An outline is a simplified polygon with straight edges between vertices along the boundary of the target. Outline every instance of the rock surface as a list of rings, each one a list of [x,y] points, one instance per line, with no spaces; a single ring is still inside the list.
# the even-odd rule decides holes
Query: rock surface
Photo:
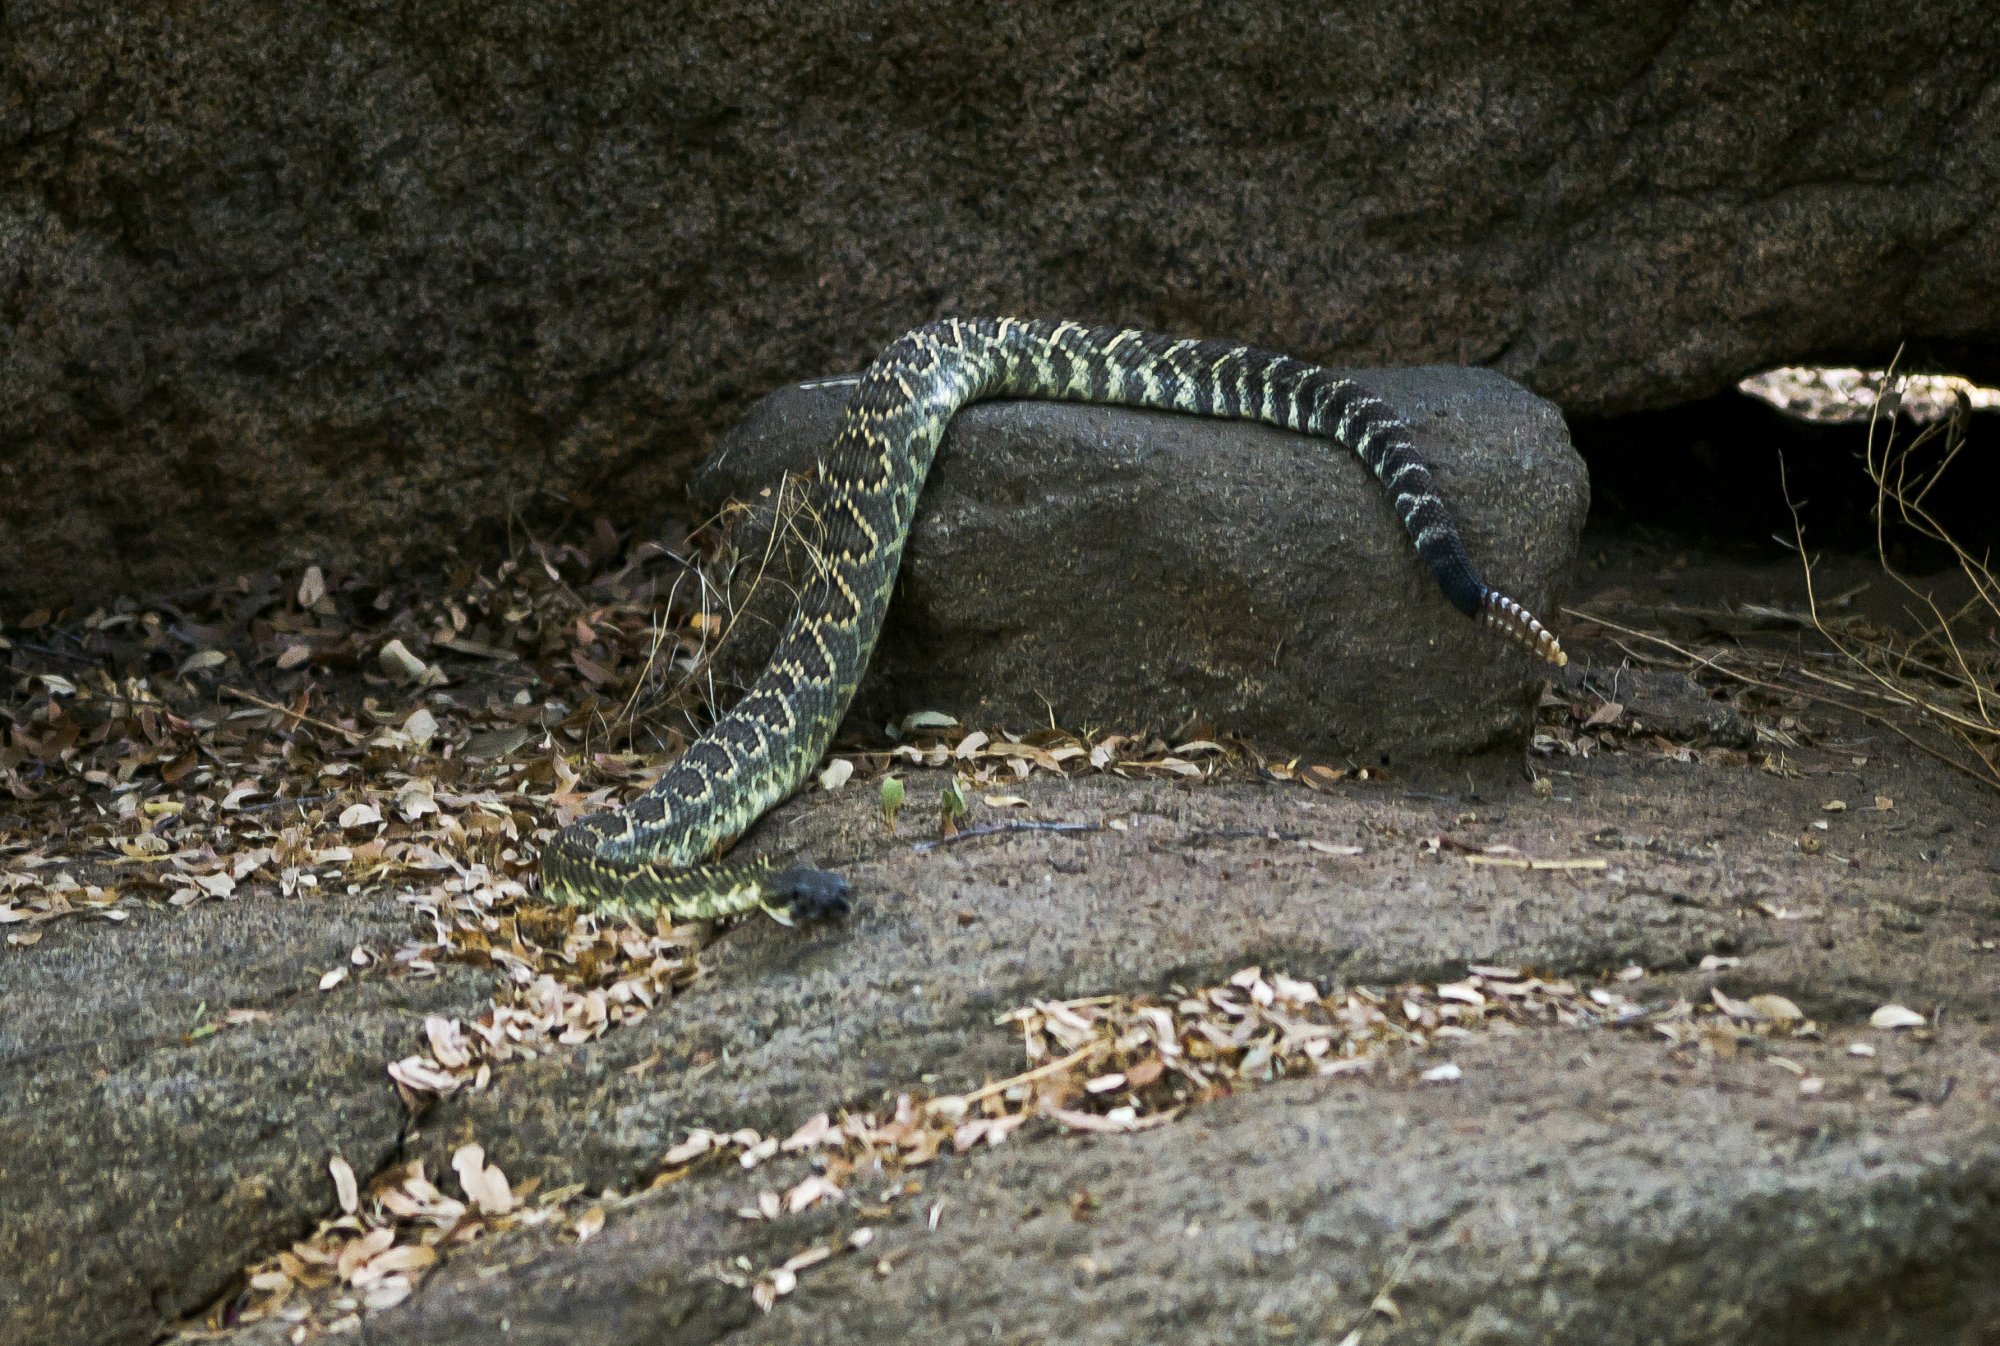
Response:
[[[1027,809],[992,814],[1124,824],[1123,831],[991,838],[917,854],[915,816],[942,776],[916,772],[898,837],[862,788],[788,804],[754,840],[842,867],[863,897],[851,920],[804,931],[747,923],[707,949],[705,977],[646,1020],[496,1071],[490,1083],[407,1117],[382,1069],[420,1046],[423,1015],[477,1016],[492,980],[463,968],[413,982],[380,965],[325,993],[316,983],[357,944],[391,949],[412,937],[408,911],[386,898],[243,896],[178,912],[130,904],[126,923],[66,919],[7,956],[0,1088],[0,1338],[62,1346],[142,1344],[333,1209],[330,1152],[366,1167],[418,1157],[447,1186],[456,1147],[475,1140],[521,1191],[640,1192],[690,1126],[784,1132],[821,1109],[874,1108],[899,1088],[958,1089],[1020,1068],[1020,1039],[994,1017],[1030,1000],[1208,983],[1250,963],[1331,984],[1455,979],[1469,962],[1509,962],[1587,980],[1635,963],[1651,975],[1619,987],[1648,1001],[1782,993],[1823,1026],[1819,1039],[1751,1040],[1731,1055],[1677,1051],[1648,1030],[1538,1030],[1447,1045],[1379,1075],[1248,1088],[1143,1136],[1075,1137],[1041,1127],[920,1171],[925,1191],[885,1219],[846,1205],[763,1222],[736,1213],[809,1171],[783,1156],[753,1174],[724,1162],[611,1211],[601,1234],[579,1246],[567,1222],[459,1246],[408,1303],[362,1320],[371,1343],[869,1342],[907,1337],[1123,1342],[1338,1338],[1364,1321],[1369,1342],[1622,1343],[1990,1342],[2000,1238],[2000,931],[1990,802],[1896,739],[1854,755],[1858,722],[1789,752],[1787,775],[1636,750],[1542,761],[1548,796],[1520,782],[1481,798],[1240,783],[1197,788],[1105,778],[1024,782]],[[735,1257],[765,1268],[864,1219],[878,1227],[871,1254],[818,1267],[768,1316],[726,1278]],[[1549,873],[1470,864],[1424,837],[1542,857],[1603,857],[1605,870]],[[1924,1035],[1870,1029],[1869,1012],[1890,1000],[1945,1015]],[[1895,797],[1891,811],[1822,811],[1831,790]],[[277,1346],[293,1328],[274,1320],[227,1338]],[[1623,658],[1609,645],[1578,651],[1601,681]],[[234,1007],[270,1010],[272,1018],[200,1033]],[[1424,1084],[1413,1071],[1448,1061],[1464,1072],[1457,1084]],[[1384,1287],[1402,1317],[1369,1316]]]
[[[410,1310],[383,1318],[374,1341],[442,1346],[485,1342],[504,1319],[509,1342],[605,1346],[663,1333],[684,1342],[867,1343],[901,1339],[1233,1343],[1267,1334],[1331,1343],[1373,1318],[1372,1341],[1562,1344],[1987,1343],[2000,1296],[1981,1268],[2000,1252],[1993,1125],[1924,1122],[1888,1144],[1859,1110],[1829,1109],[1862,1134],[1834,1140],[1750,1070],[1726,1069],[1705,1081],[1666,1080],[1644,1057],[1573,1041],[1458,1052],[1470,1086],[1292,1084],[1204,1113],[1193,1136],[1143,1135],[978,1154],[928,1184],[924,1203],[942,1213],[935,1232],[913,1219],[869,1248],[897,1259],[883,1276],[863,1257],[833,1265],[767,1318],[714,1278],[733,1255],[768,1264],[824,1232],[825,1220],[762,1237],[726,1215],[784,1178],[731,1176],[639,1206],[613,1241],[581,1251],[545,1240],[455,1268]],[[1395,1323],[1369,1311],[1378,1290],[1397,1307]]]
[[[1028,1000],[1211,981],[1247,963],[1365,984],[1458,976],[1469,959],[1594,975],[1632,963],[1658,969],[1639,989],[1647,998],[1778,989],[1825,1025],[1824,1037],[1691,1060],[1648,1032],[1535,1032],[1438,1051],[1464,1072],[1453,1086],[1411,1078],[1299,1081],[1238,1095],[1140,1137],[1032,1134],[924,1170],[921,1202],[881,1219],[849,1205],[761,1222],[737,1214],[810,1173],[797,1158],[747,1173],[725,1162],[617,1209],[589,1244],[552,1231],[475,1245],[401,1307],[367,1319],[371,1342],[436,1344],[506,1340],[567,1346],[635,1340],[865,1343],[892,1339],[1237,1342],[1269,1333],[1336,1342],[1386,1288],[1400,1318],[1373,1318],[1372,1342],[1623,1343],[1989,1342],[2000,1240],[2000,1053],[1990,1013],[1998,981],[1989,828],[1948,803],[1955,786],[1895,753],[1865,772],[1929,830],[1951,817],[1978,859],[1932,864],[1938,842],[1844,816],[1838,844],[1867,847],[1869,866],[1838,878],[1789,839],[1824,797],[1823,779],[1753,781],[1656,757],[1579,760],[1556,798],[1407,799],[1379,789],[1316,797],[1252,786],[1193,790],[1105,781],[1026,785],[1035,817],[1126,821],[1126,832],[1005,838],[918,856],[887,844],[869,796],[788,806],[772,839],[843,865],[867,901],[850,923],[806,933],[747,926],[713,949],[712,974],[656,1020],[511,1070],[438,1106],[411,1145],[437,1173],[467,1140],[548,1186],[640,1192],[686,1129],[753,1127],[779,1136],[824,1107],[868,1108],[899,1087],[959,1088],[1020,1069],[1018,1040],[993,1017]],[[801,1273],[802,1289],[766,1317],[728,1277],[737,1258],[762,1269],[861,1223],[878,1228],[868,1254]],[[1554,855],[1610,856],[1611,871],[1565,878],[1424,858],[1415,838],[1443,831]],[[1966,1006],[1930,1043],[1867,1028],[1868,1011],[1889,999]],[[1364,852],[1336,859],[1244,834],[1273,825]],[[1822,896],[1813,920],[1772,920],[1757,902]],[[289,1329],[266,1324],[243,1339],[275,1346]],[[1694,970],[1707,953],[1742,959],[1719,973]],[[1799,1093],[1800,1070],[1825,1082],[1811,1099]]]
[[[1730,702],[1717,699],[1684,672],[1623,668],[1605,678],[1599,691],[1609,700],[1623,706],[1625,720],[1633,732],[1658,733],[1676,742],[1700,744],[1714,743],[1743,748],[1755,741],[1754,731]]]
[[[382,1069],[405,1050],[412,1016],[465,999],[473,979],[456,970],[437,982],[369,981],[324,996],[315,988],[323,972],[347,966],[350,950],[409,927],[393,901],[270,902],[145,911],[117,924],[84,922],[5,962],[5,1014],[0,1020],[0,1266],[0,1341],[102,1344],[150,1342],[163,1323],[197,1310],[226,1289],[248,1260],[303,1234],[327,1206],[326,1158],[338,1153],[363,1172],[392,1158],[401,1144],[406,1116]]]
[[[1390,7],[988,4],[943,27],[932,5],[851,0],[805,6],[743,0],[690,12],[643,4],[299,7],[256,0],[155,9],[54,0],[8,7],[0,40],[0,605],[13,618],[34,607],[311,561],[338,568],[434,562],[451,548],[487,545],[509,521],[659,511],[750,397],[810,370],[856,366],[902,329],[941,314],[1015,311],[1242,338],[1330,363],[1449,362],[1492,365],[1580,416],[1673,404],[1780,362],[1883,359],[1904,339],[1991,366],[2000,328],[2000,57],[1982,0],[1771,8],[1605,4],[1584,12],[1439,0]]]
[[[1151,724],[1166,731],[1197,721],[1268,744],[1379,765],[1432,761],[1525,744],[1538,664],[1451,608],[1420,561],[1380,487],[1352,454],[1326,441],[1239,422],[1034,400],[975,404],[953,419],[920,505],[888,623],[854,714],[868,728],[916,708],[955,714],[969,724]],[[1488,370],[1437,368],[1355,374],[1409,419],[1488,581],[1551,620],[1588,506],[1587,478],[1555,407]],[[704,512],[731,500],[779,501],[784,473],[807,470],[832,439],[851,384],[825,380],[781,390],[760,402],[696,475],[692,489]],[[791,606],[793,567],[765,564],[769,510],[742,542],[749,599],[733,626],[731,672],[746,678],[761,668]]]

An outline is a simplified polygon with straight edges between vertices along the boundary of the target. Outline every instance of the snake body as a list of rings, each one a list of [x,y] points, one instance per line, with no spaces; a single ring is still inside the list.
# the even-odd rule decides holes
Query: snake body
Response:
[[[1555,637],[1519,604],[1483,583],[1403,419],[1358,384],[1310,363],[1245,346],[1064,322],[981,319],[938,321],[902,336],[861,376],[831,447],[818,463],[813,511],[823,528],[797,609],[762,677],[654,785],[622,810],[585,817],[558,833],[541,855],[541,883],[547,897],[598,912],[704,921],[782,905],[807,916],[845,908],[845,887],[828,874],[718,858],[750,825],[809,778],[849,705],[877,641],[925,476],[949,421],[960,408],[985,398],[1014,397],[1103,403],[1255,421],[1333,440],[1354,452],[1379,480],[1422,558],[1454,606],[1556,665],[1567,661]]]

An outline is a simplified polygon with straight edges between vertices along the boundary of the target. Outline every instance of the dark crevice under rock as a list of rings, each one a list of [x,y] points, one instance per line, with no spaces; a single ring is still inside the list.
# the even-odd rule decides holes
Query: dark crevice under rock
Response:
[[[1790,416],[1753,397],[1733,392],[1670,408],[1613,418],[1580,418],[1570,423],[1577,450],[1589,467],[1595,524],[1610,529],[1638,527],[1687,538],[1707,547],[1770,555],[1770,538],[1793,538],[1793,504],[1810,546],[1865,552],[1875,548],[1877,492],[1866,471],[1867,423],[1814,423]],[[1977,557],[2000,548],[2000,517],[1991,504],[2000,498],[2000,415],[1974,413],[1966,433],[1966,446],[1947,470],[1940,487],[1922,502],[1947,532]],[[1886,539],[1890,558],[1900,567],[1923,573],[1951,566],[1950,549],[1898,525],[1892,512]],[[1937,463],[1944,443],[1941,435],[1911,461],[1914,467]],[[1909,444],[1923,428],[1902,422],[1897,441]],[[1887,436],[1877,431],[1878,453]]]

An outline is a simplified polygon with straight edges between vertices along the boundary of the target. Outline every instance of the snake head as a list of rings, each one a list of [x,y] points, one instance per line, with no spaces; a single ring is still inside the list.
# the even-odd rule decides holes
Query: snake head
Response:
[[[763,883],[766,901],[783,906],[793,915],[802,920],[816,920],[849,914],[852,907],[849,885],[836,874],[806,866],[794,866],[770,876]]]

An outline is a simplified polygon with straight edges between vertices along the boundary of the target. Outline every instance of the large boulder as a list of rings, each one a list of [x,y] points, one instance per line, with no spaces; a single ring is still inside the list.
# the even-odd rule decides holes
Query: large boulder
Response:
[[[1672,404],[1786,359],[1884,356],[1903,338],[1990,359],[2000,323],[2000,55],[1980,2],[1755,8],[1605,4],[1583,12],[1446,0],[1356,11],[1265,2],[1184,10],[1004,3],[950,18],[907,0],[788,5],[746,0],[689,11],[639,4],[308,7],[247,0],[150,9],[57,0],[6,9],[0,48],[0,604],[6,611],[309,559],[341,567],[427,561],[503,526],[605,512],[632,521],[675,502],[686,472],[752,396],[809,370],[855,366],[902,329],[939,314],[1020,311],[1242,338],[1325,361],[1490,364],[1579,415]]]
[[[918,509],[893,606],[854,713],[866,728],[918,707],[951,713],[974,725],[1211,725],[1271,745],[1399,767],[1503,748],[1518,767],[1541,669],[1528,653],[1454,610],[1416,554],[1386,495],[1357,457],[1329,441],[1248,423],[1119,408],[1021,400],[975,404],[952,419]],[[1354,376],[1408,419],[1488,583],[1552,619],[1589,503],[1588,480],[1556,407],[1490,371],[1449,367],[1374,371]],[[786,473],[807,471],[835,435],[853,380],[796,384],[760,401],[693,478],[693,494],[704,513],[735,499],[759,506],[743,533],[740,599],[723,663],[731,679],[745,682],[765,665],[802,575],[798,547],[766,548],[770,519],[799,494],[778,489]]]

